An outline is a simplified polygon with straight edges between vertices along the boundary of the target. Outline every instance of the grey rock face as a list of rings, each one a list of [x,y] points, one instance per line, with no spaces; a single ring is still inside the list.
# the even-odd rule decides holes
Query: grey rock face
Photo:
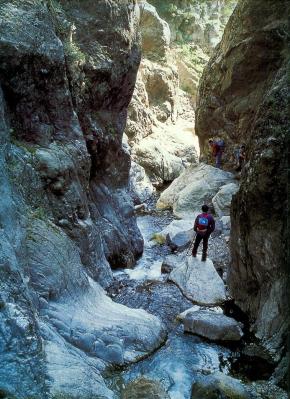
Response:
[[[229,148],[245,141],[247,152],[247,162],[241,177],[240,191],[233,197],[231,212],[231,249],[232,263],[229,271],[228,282],[231,293],[241,308],[248,313],[256,333],[272,351],[273,356],[279,357],[279,351],[285,343],[282,335],[289,329],[289,308],[286,284],[287,279],[286,264],[287,243],[284,220],[287,193],[286,152],[290,125],[287,107],[289,92],[287,86],[285,50],[287,25],[285,7],[285,2],[256,1],[240,1],[228,24],[221,42],[217,48],[204,73],[200,88],[197,116],[197,133],[204,146],[208,137],[225,132]]]
[[[122,133],[124,129],[127,107],[132,94],[140,57],[136,12],[130,1],[83,1],[79,3],[65,1],[51,2],[17,0],[0,2],[0,136],[1,191],[0,222],[1,226],[0,259],[1,295],[0,302],[0,352],[1,358],[0,385],[3,392],[18,398],[45,398],[49,395],[72,395],[78,397],[112,398],[113,394],[105,384],[101,373],[111,364],[121,365],[138,359],[159,346],[164,338],[165,332],[159,320],[142,310],[129,309],[110,300],[101,287],[109,284],[112,277],[110,266],[131,266],[142,251],[143,241],[138,230],[127,191],[130,162],[129,154],[122,148]]]
[[[176,283],[187,298],[198,304],[207,305],[219,304],[225,301],[226,297],[224,283],[216,271],[211,260],[209,259],[205,262],[200,261],[199,257],[195,258],[189,256],[180,266],[172,271],[169,276],[170,280]],[[206,291],[204,287],[207,287]]]
[[[211,311],[206,311],[202,310],[198,311],[187,312],[185,316],[180,318],[183,324],[185,332],[189,332],[200,335],[207,338],[211,340],[220,341],[239,341],[243,335],[241,328],[241,324],[234,320],[228,317],[223,314],[215,313]]]

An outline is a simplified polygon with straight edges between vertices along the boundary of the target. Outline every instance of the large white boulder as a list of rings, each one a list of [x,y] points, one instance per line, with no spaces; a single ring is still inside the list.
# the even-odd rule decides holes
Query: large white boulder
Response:
[[[188,256],[184,262],[170,273],[169,278],[172,281],[178,286],[186,297],[195,303],[203,305],[213,305],[223,303],[226,299],[226,295],[224,283],[214,267],[213,262],[209,259],[205,262],[201,262],[199,257],[195,258]]]
[[[235,183],[230,183],[221,187],[217,194],[213,197],[212,202],[214,206],[215,212],[219,217],[225,216],[229,216],[230,214],[230,210],[232,198],[234,194],[238,191],[239,187],[239,185]]]
[[[150,136],[142,140],[138,145],[134,146],[134,160],[142,166],[150,176],[152,178],[156,180],[164,181],[172,181],[180,175],[184,169],[184,167],[181,159],[167,150],[165,146],[162,145],[158,139],[154,138]]]
[[[157,203],[157,209],[173,209],[174,214],[178,217],[183,218],[187,218],[195,214],[200,211],[201,207],[204,203],[211,203],[212,199],[222,186],[233,182],[233,174],[206,164],[199,164],[198,166],[192,165],[185,170],[161,195]]]

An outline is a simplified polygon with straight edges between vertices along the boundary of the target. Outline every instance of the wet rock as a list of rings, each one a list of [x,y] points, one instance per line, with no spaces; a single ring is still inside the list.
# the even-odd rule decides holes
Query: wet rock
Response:
[[[215,212],[220,218],[223,216],[229,216],[230,214],[230,208],[233,195],[238,191],[239,187],[236,183],[230,183],[221,187],[217,194],[213,197],[212,201],[214,208]]]
[[[158,381],[150,380],[143,378],[138,379],[130,382],[125,388],[122,392],[121,397],[123,399],[170,399],[169,395],[167,394],[165,390],[162,386]]]
[[[226,297],[225,288],[224,284],[214,267],[212,261],[208,258],[206,262],[201,262],[199,256],[196,258],[189,256],[180,266],[172,271],[169,276],[170,280],[176,283],[186,297],[198,304],[209,304],[207,305],[219,304],[225,301]]]
[[[191,166],[184,171],[161,195],[157,203],[157,209],[173,209],[175,216],[187,218],[197,212],[200,212],[201,206],[205,203],[211,203],[212,199],[222,186],[231,182],[233,178],[232,174],[205,164],[201,164],[197,166]]]
[[[184,331],[189,332],[200,335],[211,340],[218,341],[238,341],[242,338],[243,334],[242,329],[242,324],[233,319],[228,317],[221,313],[215,313],[211,311],[200,310],[200,311],[189,311],[185,315],[180,317],[181,320],[184,326]]]
[[[126,280],[121,282],[116,286],[112,286],[110,290],[110,294],[113,295],[114,301],[125,305],[131,308],[141,308],[158,317],[169,330],[170,330],[176,327],[176,315],[186,310],[191,306],[191,302],[184,297],[179,289],[172,282],[148,281],[138,282],[131,280]]]
[[[180,256],[174,255],[168,255],[163,261],[161,267],[161,272],[164,273],[171,273],[171,271],[178,267],[184,260],[184,258]]]
[[[191,395],[191,399],[221,399],[219,398],[228,399],[251,399],[251,395],[247,391],[244,385],[238,380],[224,374],[220,372],[216,372],[205,376],[200,375],[194,383],[192,387]]]

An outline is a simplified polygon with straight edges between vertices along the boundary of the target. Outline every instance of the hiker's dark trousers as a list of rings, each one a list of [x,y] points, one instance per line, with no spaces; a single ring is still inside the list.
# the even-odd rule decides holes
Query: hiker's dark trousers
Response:
[[[197,250],[201,241],[202,239],[203,241],[203,249],[202,253],[205,257],[207,254],[208,244],[209,234],[202,235],[202,234],[197,233],[196,236],[192,252],[192,256],[193,254],[194,256],[197,254]]]

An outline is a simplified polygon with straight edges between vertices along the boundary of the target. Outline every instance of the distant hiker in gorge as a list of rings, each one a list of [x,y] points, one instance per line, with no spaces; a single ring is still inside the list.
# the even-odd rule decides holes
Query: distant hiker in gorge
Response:
[[[215,229],[215,221],[212,215],[208,212],[210,208],[206,205],[202,205],[202,213],[197,216],[195,220],[194,227],[194,231],[196,232],[196,236],[192,252],[192,257],[196,257],[199,244],[203,239],[202,261],[206,261],[207,256],[208,242],[210,235]]]
[[[239,172],[243,169],[246,159],[246,148],[244,144],[240,146],[240,147],[236,152],[237,168],[235,169],[238,173]]]
[[[224,140],[217,140],[209,139],[208,141],[210,149],[211,149],[212,155],[215,159],[215,165],[217,168],[221,168],[222,155],[224,151],[225,144]]]

